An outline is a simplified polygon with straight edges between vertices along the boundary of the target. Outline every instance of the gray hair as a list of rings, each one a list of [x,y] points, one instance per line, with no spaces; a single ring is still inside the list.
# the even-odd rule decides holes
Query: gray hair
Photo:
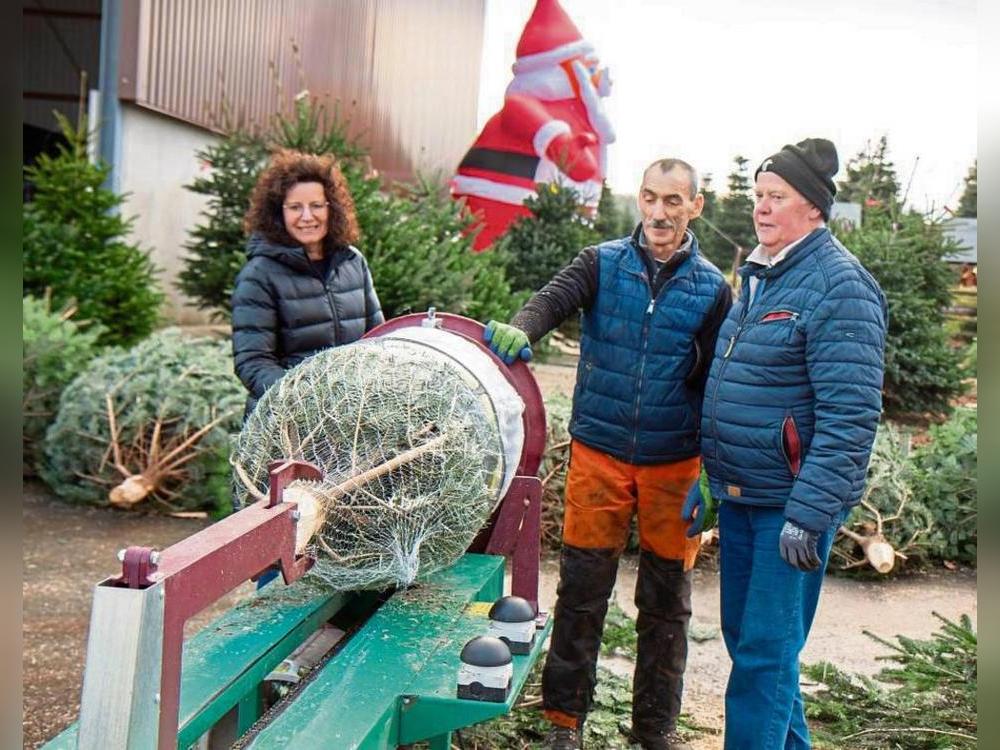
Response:
[[[643,173],[644,178],[649,171],[655,167],[659,167],[662,174],[666,174],[676,168],[680,168],[688,174],[690,182],[690,199],[694,200],[698,194],[700,187],[700,180],[699,175],[696,169],[686,161],[676,158],[662,158],[651,163]]]

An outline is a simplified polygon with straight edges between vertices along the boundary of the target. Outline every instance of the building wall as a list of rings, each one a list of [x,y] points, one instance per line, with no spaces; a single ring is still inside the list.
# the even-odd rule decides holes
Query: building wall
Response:
[[[236,124],[265,127],[275,112],[290,110],[294,96],[304,88],[350,121],[350,129],[371,151],[374,166],[389,179],[409,179],[416,171],[453,170],[475,134],[486,0],[178,0],[134,0],[124,5],[119,98],[210,129],[225,130]]]
[[[121,156],[120,189],[128,195],[122,209],[123,216],[134,217],[133,236],[144,248],[151,249],[154,262],[162,271],[160,278],[167,300],[163,313],[170,321],[185,324],[208,323],[208,315],[187,304],[174,283],[183,266],[184,244],[187,240],[187,231],[199,221],[199,214],[205,207],[207,199],[184,188],[204,169],[195,152],[218,140],[218,136],[196,126],[132,105],[123,105],[121,124]]]
[[[349,130],[370,152],[373,165],[387,181],[412,179],[417,172],[451,174],[475,135],[485,0],[127,0],[122,4],[117,97],[124,106],[120,131],[119,189],[129,194],[125,214],[135,215],[134,237],[152,250],[169,300],[164,313],[172,321],[195,324],[207,322],[207,315],[187,305],[174,284],[183,266],[185,233],[196,224],[205,199],[184,189],[200,168],[194,152],[235,126],[266,129],[276,111],[291,112],[295,96],[304,89],[349,123]]]

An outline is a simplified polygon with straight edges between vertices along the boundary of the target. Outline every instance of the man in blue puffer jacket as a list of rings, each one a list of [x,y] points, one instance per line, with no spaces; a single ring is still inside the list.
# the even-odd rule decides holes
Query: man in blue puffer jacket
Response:
[[[859,502],[880,413],[887,311],[884,295],[875,280],[825,226],[834,199],[838,157],[831,141],[808,138],[767,158],[756,172],[754,221],[759,243],[741,270],[741,294],[722,326],[707,383],[702,413],[702,453],[713,497],[719,502],[722,628],[733,664],[726,692],[725,746],[726,750],[772,750],[810,747],[798,682],[799,655],[811,626],[833,537],[849,509]],[[685,520],[704,515],[699,493],[692,492],[684,509]],[[689,533],[698,533],[701,522],[696,518]]]
[[[687,539],[680,511],[688,489],[700,474],[698,431],[706,370],[720,326],[731,304],[731,292],[720,272],[701,255],[688,223],[700,214],[704,200],[694,168],[680,159],[661,159],[645,169],[637,202],[643,219],[632,235],[586,248],[518,311],[509,325],[490,320],[485,333],[492,349],[509,361],[530,352],[530,344],[582,309],[581,351],[570,430],[573,439],[566,488],[563,546],[552,636],[542,679],[543,708],[553,726],[546,745],[554,750],[580,748],[583,723],[592,703],[601,635],[620,556],[626,544],[633,516],[637,517],[640,548],[635,597],[638,612],[632,722],[626,731],[646,750],[685,750],[690,747],[676,732],[687,652],[686,630],[691,614],[691,572],[698,549],[698,539]]]

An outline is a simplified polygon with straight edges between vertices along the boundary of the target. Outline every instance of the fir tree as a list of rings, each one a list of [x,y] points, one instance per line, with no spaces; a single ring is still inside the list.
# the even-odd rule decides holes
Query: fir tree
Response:
[[[977,160],[970,168],[968,173],[964,180],[965,185],[956,216],[966,218],[977,218]]]
[[[51,303],[56,309],[75,303],[78,321],[100,323],[103,327],[99,343],[129,345],[147,336],[156,324],[163,297],[158,287],[155,268],[147,251],[127,241],[133,220],[123,218],[119,211],[125,197],[103,186],[111,168],[104,164],[90,164],[87,154],[87,129],[85,120],[75,129],[64,116],[56,114],[66,143],[59,144],[56,155],[43,154],[25,173],[35,186],[34,199],[23,206],[23,290],[25,295],[43,296],[51,289]]]
[[[908,212],[892,220],[888,212],[880,209],[876,212],[867,212],[861,227],[841,232],[838,236],[878,281],[888,301],[889,321],[886,342],[884,396],[887,413],[913,412],[922,413],[942,413],[950,410],[949,401],[963,391],[960,353],[951,346],[945,324],[945,309],[949,302],[953,273],[943,258],[957,250],[957,245],[945,236],[940,224],[925,221],[919,214]]]
[[[573,189],[553,183],[537,185],[537,194],[524,201],[533,214],[516,220],[497,244],[510,255],[510,262],[507,273],[514,291],[536,292],[585,247],[599,241],[594,229],[585,222],[580,213],[581,203],[578,193]]]
[[[268,150],[260,139],[238,130],[217,143],[197,152],[197,156],[209,169],[207,176],[196,178],[186,189],[208,197],[207,207],[202,213],[203,221],[188,232],[190,239],[184,246],[189,252],[184,261],[184,268],[179,275],[178,287],[201,309],[210,310],[214,318],[227,319],[231,312],[231,298],[235,276],[244,263],[246,238],[243,228],[243,218],[249,206],[249,195],[268,156]]]
[[[871,209],[886,211],[893,215],[898,212],[900,188],[894,165],[889,159],[887,138],[884,134],[873,148],[870,142],[846,165],[847,179],[839,183],[837,196],[840,201],[862,204],[865,217]]]
[[[728,175],[727,192],[721,199],[717,199],[714,191],[710,190],[711,202],[709,206],[709,195],[706,195],[706,208],[701,215],[706,219],[698,229],[699,242],[707,258],[717,265],[724,273],[728,273],[737,260],[735,254],[737,245],[741,250],[740,260],[756,245],[756,236],[752,217],[754,204],[747,159],[738,154],[734,159],[734,170]]]
[[[629,235],[635,227],[625,206],[621,205],[605,181],[602,185],[602,190],[593,225],[594,232],[602,241],[618,238]]]

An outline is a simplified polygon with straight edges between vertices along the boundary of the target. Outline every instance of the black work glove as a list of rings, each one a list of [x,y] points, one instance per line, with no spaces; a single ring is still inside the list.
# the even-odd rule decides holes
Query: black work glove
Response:
[[[803,528],[791,521],[786,520],[781,531],[779,541],[779,549],[782,559],[791,566],[803,572],[811,572],[819,569],[821,563],[817,550],[818,534]]]

